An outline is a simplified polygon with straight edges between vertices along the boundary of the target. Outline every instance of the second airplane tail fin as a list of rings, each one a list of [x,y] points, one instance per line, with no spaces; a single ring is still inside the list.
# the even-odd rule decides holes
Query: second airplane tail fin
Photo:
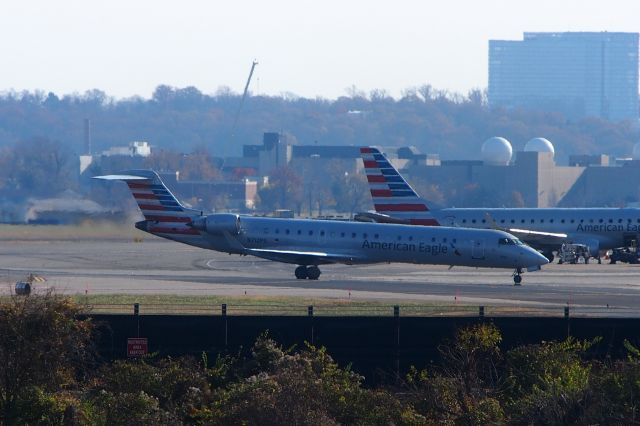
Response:
[[[376,212],[407,221],[412,224],[435,226],[440,225],[432,214],[425,200],[419,196],[377,148],[369,147],[361,147],[360,151]]]

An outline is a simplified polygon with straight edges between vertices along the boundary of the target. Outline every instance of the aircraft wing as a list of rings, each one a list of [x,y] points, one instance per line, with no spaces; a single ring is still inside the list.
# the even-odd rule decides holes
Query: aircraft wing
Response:
[[[343,254],[339,254],[315,251],[301,250],[287,250],[265,249],[252,249],[245,249],[246,254],[250,254],[265,259],[288,263],[304,265],[314,265],[338,263],[347,264],[363,263],[366,260],[362,257]]]
[[[505,230],[531,246],[547,246],[551,245],[558,246],[562,244],[567,239],[568,235],[563,233],[552,233],[522,229],[512,228],[505,229]]]
[[[568,235],[563,233],[554,233],[514,228],[508,228],[500,227],[491,216],[488,212],[484,214],[488,222],[492,224],[492,229],[502,230],[510,233],[529,245],[535,248],[546,246],[559,246],[567,239]]]

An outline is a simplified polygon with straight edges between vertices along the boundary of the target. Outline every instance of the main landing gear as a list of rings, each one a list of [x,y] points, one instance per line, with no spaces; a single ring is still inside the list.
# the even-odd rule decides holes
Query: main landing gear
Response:
[[[320,270],[317,266],[313,265],[310,266],[302,265],[295,268],[295,277],[298,279],[302,279],[317,280],[321,274]]]
[[[520,286],[522,281],[522,275],[521,277],[522,272],[522,268],[517,268],[514,273],[513,278],[514,282],[514,286]]]

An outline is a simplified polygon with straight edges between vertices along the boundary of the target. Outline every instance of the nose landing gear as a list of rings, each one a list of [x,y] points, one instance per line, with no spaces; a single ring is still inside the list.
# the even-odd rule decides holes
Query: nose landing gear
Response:
[[[294,274],[297,279],[304,279],[317,280],[321,274],[320,270],[317,266],[313,265],[310,266],[303,265],[296,267]]]
[[[513,274],[514,286],[521,286],[522,278],[521,273],[522,275],[522,268],[517,268]]]

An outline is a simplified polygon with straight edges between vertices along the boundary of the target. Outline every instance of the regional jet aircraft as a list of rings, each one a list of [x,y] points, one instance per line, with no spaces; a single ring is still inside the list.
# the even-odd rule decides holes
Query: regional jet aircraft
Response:
[[[514,269],[514,282],[519,285],[523,269],[536,270],[548,262],[546,258],[510,234],[502,231],[442,227],[417,229],[413,226],[339,221],[268,218],[225,213],[204,215],[199,211],[184,207],[167,188],[155,172],[148,170],[134,170],[121,175],[100,176],[95,178],[110,180],[120,180],[127,183],[145,219],[135,224],[137,228],[152,234],[186,244],[231,254],[250,255],[274,261],[300,265],[294,270],[297,279],[318,279],[320,275],[319,265],[337,263],[350,265],[392,262],[460,266],[505,268]]]
[[[380,222],[387,222],[439,226],[437,225],[500,229],[516,235],[526,243],[540,250],[549,260],[553,262],[553,251],[559,249],[563,242],[584,244],[589,246],[591,253],[599,257],[599,253],[613,248],[630,246],[632,241],[637,241],[640,230],[640,209],[634,208],[446,208],[430,210],[427,200],[420,197],[377,148],[365,147],[360,149],[376,213],[366,213],[361,216]]]

